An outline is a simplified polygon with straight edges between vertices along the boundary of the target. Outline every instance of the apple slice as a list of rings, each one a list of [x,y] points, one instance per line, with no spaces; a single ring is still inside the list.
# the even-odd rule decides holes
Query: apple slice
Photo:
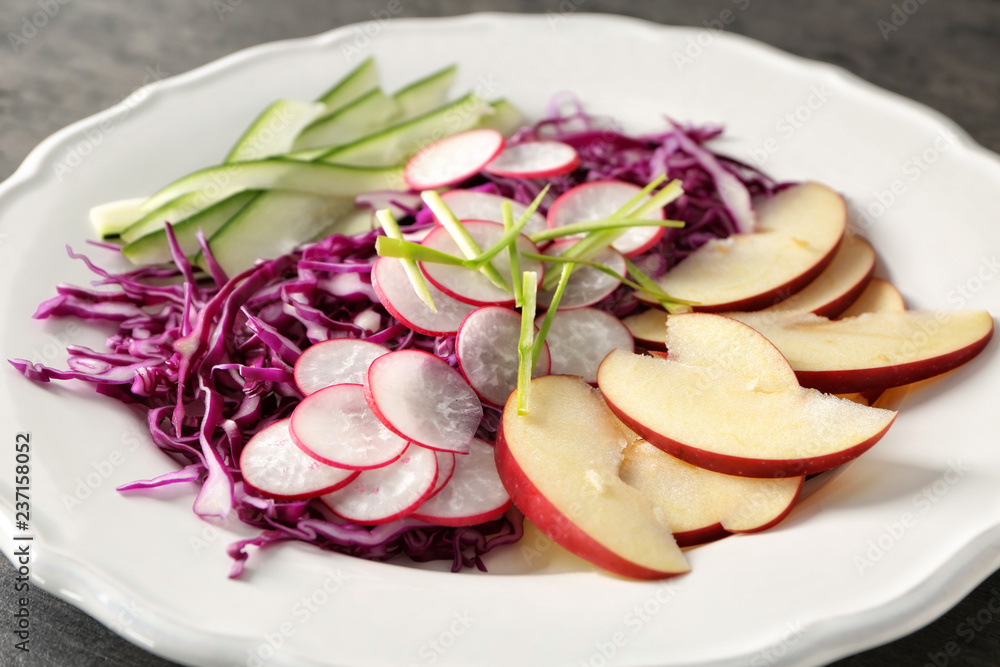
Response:
[[[731,313],[730,316],[758,330],[777,347],[788,360],[802,385],[833,393],[861,392],[909,384],[941,374],[969,361],[985,348],[993,333],[993,319],[987,311],[917,311],[865,313],[854,317],[832,320],[807,313]]]
[[[605,358],[598,372],[598,384],[610,408],[630,427],[651,443],[688,462],[716,472],[751,477],[790,477],[820,472],[849,461],[867,450],[883,436],[895,418],[895,412],[872,408],[799,387],[789,365],[769,341],[753,329],[725,316],[689,312],[669,317],[667,327],[668,358],[637,355],[616,349]]]
[[[696,303],[695,309],[704,311],[755,310],[766,307],[800,290],[818,275],[831,260],[846,228],[846,207],[841,195],[818,183],[803,183],[782,191],[759,206],[757,232],[732,235],[724,239],[713,239],[699,248],[658,280],[659,286],[671,296]]]
[[[626,447],[619,475],[626,483],[635,488],[654,505],[669,525],[679,546],[686,547],[713,541],[734,533],[758,532],[776,525],[790,512],[801,490],[804,477],[765,479],[725,475],[694,466],[672,456],[643,440],[636,440]]]
[[[886,280],[878,278],[872,278],[858,297],[851,305],[838,316],[841,319],[858,315],[868,312],[901,312],[907,309],[902,295],[896,287]]]
[[[809,312],[828,317],[833,317],[848,307],[862,292],[870,280],[874,271],[876,258],[874,250],[867,241],[859,237],[850,237],[842,241],[829,265],[811,282],[802,289],[789,297],[765,309],[769,311],[792,311]]]
[[[598,566],[623,576],[646,579],[664,578],[686,572],[689,568],[671,533],[641,494],[618,477],[625,440],[599,393],[579,377],[550,375],[531,380],[531,410],[526,416],[517,414],[516,397],[506,402],[495,448],[497,468],[501,479],[515,505],[545,534],[568,550]]]
[[[665,351],[666,322],[668,316],[666,312],[657,308],[653,308],[642,312],[625,317],[622,321],[633,337],[638,347],[651,351]]]

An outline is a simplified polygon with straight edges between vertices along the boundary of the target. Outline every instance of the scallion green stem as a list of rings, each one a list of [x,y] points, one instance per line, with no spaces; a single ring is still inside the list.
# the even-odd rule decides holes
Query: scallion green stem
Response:
[[[474,260],[482,254],[482,249],[451,211],[437,192],[430,190],[421,193],[421,198],[442,225],[446,229],[467,259]],[[479,267],[479,271],[484,275],[496,286],[510,293],[511,288],[493,265],[488,262]]]
[[[412,259],[401,259],[403,268],[417,295],[435,314],[437,310],[428,287],[416,262]],[[396,220],[389,209],[381,209],[376,212],[376,216],[386,234],[386,238],[391,241],[403,242],[402,233]]]
[[[517,415],[528,415],[530,401],[529,397],[531,380],[534,363],[534,321],[536,309],[536,302],[538,277],[536,272],[527,271],[522,274],[523,303],[521,313],[521,325],[518,346],[518,374],[516,402]]]

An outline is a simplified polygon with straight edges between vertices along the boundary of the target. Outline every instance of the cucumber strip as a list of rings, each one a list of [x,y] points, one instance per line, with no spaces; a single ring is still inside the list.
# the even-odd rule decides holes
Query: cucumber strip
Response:
[[[342,197],[352,197],[363,192],[378,190],[406,190],[401,166],[376,167],[296,161],[279,156],[270,159],[216,166],[197,171],[175,182],[148,198],[143,207],[146,211],[155,209],[180,196],[201,190],[220,193],[219,199],[248,189],[286,189],[308,194]]]
[[[409,119],[425,113],[442,105],[447,101],[448,93],[457,76],[457,65],[450,65],[416,81],[406,86],[395,93],[393,98],[400,106],[402,110],[402,119]]]
[[[296,151],[346,144],[385,127],[402,116],[402,108],[398,102],[384,93],[380,88],[376,88],[332,114],[324,116],[308,125],[294,140],[291,147]]]
[[[497,130],[506,137],[510,135],[525,124],[525,118],[521,111],[506,99],[500,99],[490,104],[492,112],[484,115],[478,123],[477,127]]]
[[[144,197],[118,200],[92,207],[89,212],[89,219],[97,234],[103,239],[119,236],[123,232],[137,219],[143,217],[140,208],[145,199]]]
[[[120,234],[121,240],[127,243],[133,242],[144,236],[155,232],[163,228],[164,222],[168,221],[175,224],[202,211],[228,196],[217,189],[211,192],[197,191],[185,193],[144,214]]]
[[[363,61],[353,70],[344,76],[341,80],[319,97],[317,101],[325,105],[328,113],[332,113],[346,106],[366,93],[379,86],[379,75],[374,58],[370,57]]]
[[[208,239],[229,220],[260,194],[260,191],[250,190],[233,195],[208,207],[203,210],[180,221],[173,225],[174,234],[179,245],[185,255],[192,255],[200,251],[196,233],[200,228]],[[172,258],[163,221],[160,220],[158,229],[129,243],[122,248],[122,254],[135,265],[142,265],[169,262]]]
[[[249,267],[260,258],[270,259],[290,252],[303,243],[311,240],[340,217],[353,209],[353,199],[345,197],[323,197],[285,190],[271,190],[256,197],[209,238],[209,245],[216,260],[227,274],[232,276]],[[195,259],[196,264],[205,269],[204,255],[200,252]]]
[[[300,132],[327,110],[323,103],[308,103],[290,100],[279,100],[263,111],[245,132],[225,159],[226,163],[241,162],[261,159],[286,153],[290,150]]]
[[[490,105],[471,92],[459,99],[413,118],[357,140],[344,146],[334,148],[318,158],[320,162],[360,166],[399,165],[427,145],[440,138],[476,127],[483,115],[490,113]]]

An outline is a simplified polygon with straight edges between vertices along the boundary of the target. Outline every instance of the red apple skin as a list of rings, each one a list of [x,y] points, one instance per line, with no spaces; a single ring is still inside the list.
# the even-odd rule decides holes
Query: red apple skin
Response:
[[[908,384],[927,379],[951,370],[966,363],[978,355],[992,339],[995,327],[991,326],[989,332],[980,339],[965,347],[933,358],[876,368],[817,371],[795,371],[796,376],[802,386],[817,389],[826,393],[864,393]]]
[[[852,447],[826,455],[799,459],[757,459],[733,456],[710,451],[679,442],[649,429],[620,409],[605,396],[607,404],[623,423],[653,445],[674,456],[693,465],[720,473],[738,476],[764,478],[803,476],[831,469],[856,458],[869,449],[884,436],[894,421],[896,416],[878,433]]]
[[[738,300],[720,304],[704,305],[692,305],[693,310],[700,312],[717,313],[723,313],[731,311],[754,311],[763,309],[776,304],[802,289],[811,282],[829,265],[837,251],[836,244],[822,259],[805,272],[788,281],[784,284],[762,293]]]
[[[852,288],[836,299],[812,311],[814,314],[830,318],[834,318],[843,312],[853,303],[854,303],[867,286],[873,276],[875,266],[873,262],[871,267],[861,282],[857,284]]]
[[[624,559],[599,543],[578,527],[572,520],[550,502],[525,475],[507,446],[501,421],[496,440],[495,454],[498,473],[515,506],[544,533],[551,539],[567,550],[608,571],[631,579],[659,580],[683,574],[678,572],[662,572],[641,566]]]
[[[721,523],[716,523],[711,525],[689,530],[674,533],[674,538],[680,548],[687,548],[697,546],[720,540],[731,535],[733,533],[724,529]]]

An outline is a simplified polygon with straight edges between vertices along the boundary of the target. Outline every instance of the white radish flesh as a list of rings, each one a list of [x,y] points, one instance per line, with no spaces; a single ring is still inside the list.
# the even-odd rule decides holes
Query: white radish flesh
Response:
[[[634,340],[629,330],[619,319],[604,311],[593,308],[559,310],[554,316],[546,337],[551,357],[551,374],[578,375],[591,384],[596,384],[598,367],[608,353],[615,349],[634,351]],[[540,325],[544,316],[536,318],[536,324]]]
[[[518,362],[518,346],[521,324],[521,315],[515,311],[502,307],[482,307],[470,314],[459,328],[456,343],[456,351],[460,368],[474,391],[485,401],[495,406],[503,406],[511,392],[517,388]],[[545,342],[532,376],[547,375],[550,371],[550,351]]]
[[[488,172],[500,176],[516,178],[539,178],[552,177],[569,173],[579,166],[579,156],[573,146],[557,141],[530,141],[515,145],[509,145],[483,169]]]
[[[306,454],[328,465],[347,469],[360,470],[382,467],[398,459],[407,447],[408,441],[389,430],[382,424],[367,405],[362,384],[339,384],[324,388],[308,396],[296,406],[292,414],[290,427],[293,440]]]
[[[471,190],[456,189],[445,192],[441,195],[442,199],[458,220],[484,220],[503,223],[502,206],[504,202],[510,203],[515,222],[527,211],[527,206],[506,197],[499,195]],[[527,235],[545,230],[548,226],[545,217],[537,211],[531,215],[522,232]]]
[[[466,454],[483,415],[481,401],[459,372],[438,357],[420,350],[406,349],[392,352],[377,359],[370,366],[365,386],[365,392],[369,405],[383,424],[402,437],[430,449]]]
[[[568,190],[553,203],[548,212],[547,221],[550,229],[574,223],[607,219],[642,190],[639,186],[622,181],[606,180],[585,183]],[[612,245],[617,251],[629,256],[644,252],[653,246],[662,236],[664,227],[641,226],[628,229]],[[663,208],[644,216],[649,219],[665,219]]]
[[[457,454],[450,452],[436,451],[434,451],[437,458],[437,462],[438,468],[436,481],[431,491],[430,497],[436,494],[449,482],[455,471]]]
[[[339,517],[359,524],[368,525],[387,523],[409,515],[429,497],[437,478],[437,459],[433,451],[416,446],[410,446],[398,460],[386,466],[362,472],[347,486],[330,494],[321,496],[321,500]]]
[[[454,184],[465,180],[478,172],[503,150],[505,140],[498,131],[490,129],[476,129],[452,135],[431,144],[420,151],[407,162],[404,171],[404,179],[413,190],[430,190]]]
[[[380,257],[375,263],[372,269],[372,286],[379,300],[392,316],[411,329],[419,333],[432,336],[445,336],[455,334],[464,318],[476,307],[463,303],[445,294],[428,282],[427,286],[437,311],[431,310],[417,295],[405,272],[401,260],[389,257]]]
[[[618,279],[593,267],[578,265],[575,266],[558,306],[560,310],[588,306],[598,302],[608,296],[621,284]],[[588,261],[604,265],[620,275],[624,275],[627,269],[625,258],[613,248],[606,248]],[[542,254],[553,256],[559,255],[575,242],[571,240],[554,242]],[[550,290],[543,290],[538,293],[537,300],[538,304],[545,307],[550,305],[555,292],[555,286]],[[559,271],[560,267],[553,267],[549,271]]]
[[[511,504],[510,498],[501,481],[496,467],[493,446],[477,438],[473,441],[469,455],[457,457],[455,473],[445,487],[422,504],[411,516],[436,524],[447,526],[460,526],[473,525],[494,519],[503,514]]]
[[[343,338],[323,341],[307,348],[299,357],[294,366],[294,379],[301,392],[307,396],[323,388],[342,383],[362,384],[369,365],[375,358],[389,352],[388,348],[378,344],[358,339]]]
[[[265,496],[283,500],[295,500],[317,497],[343,487],[358,475],[356,471],[341,469],[324,464],[310,457],[299,449],[292,439],[289,427],[290,419],[284,419],[273,423],[254,435],[245,445],[240,456],[240,468],[245,484]]]
[[[430,282],[447,294],[460,301],[474,305],[503,305],[512,306],[514,302],[513,292],[501,289],[479,271],[459,266],[425,262],[420,265]],[[500,240],[504,233],[503,224],[487,221],[469,221],[462,224],[482,250],[486,250]],[[423,241],[420,245],[453,255],[461,257],[462,253],[458,245],[444,227],[436,227]],[[509,285],[510,277],[510,267],[508,251],[503,250],[490,262]],[[518,263],[522,272],[534,271],[541,281],[543,268],[541,261],[521,257]],[[522,233],[515,242],[520,253],[538,253],[538,248]]]

